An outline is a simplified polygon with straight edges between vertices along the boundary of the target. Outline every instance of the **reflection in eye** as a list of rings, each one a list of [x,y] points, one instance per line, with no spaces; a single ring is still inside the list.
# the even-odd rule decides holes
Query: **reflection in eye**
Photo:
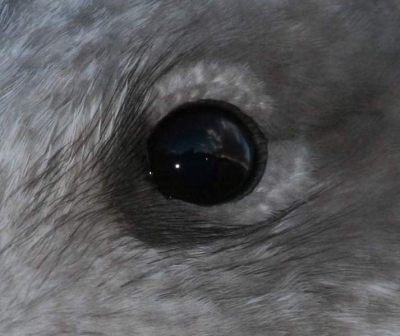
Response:
[[[234,113],[228,109],[228,105],[221,106],[215,102],[211,103],[207,101],[184,105],[173,112],[159,123],[148,141],[148,154],[151,172],[153,178],[160,192],[168,198],[174,198],[196,204],[211,205],[225,202],[239,195],[247,185],[252,176],[255,166],[255,146],[252,135],[244,122]]]

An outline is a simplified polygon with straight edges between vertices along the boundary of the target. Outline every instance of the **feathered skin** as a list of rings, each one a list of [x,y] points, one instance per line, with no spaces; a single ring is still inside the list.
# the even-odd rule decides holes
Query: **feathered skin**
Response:
[[[400,90],[400,2],[396,0],[261,0],[173,1],[169,0],[0,0],[0,336],[52,335],[239,336],[400,336]],[[163,198],[148,176],[146,141],[159,120],[180,104],[202,99],[215,99],[232,103],[253,119],[268,139],[268,162],[260,183],[252,192],[237,201],[213,207],[203,207]]]

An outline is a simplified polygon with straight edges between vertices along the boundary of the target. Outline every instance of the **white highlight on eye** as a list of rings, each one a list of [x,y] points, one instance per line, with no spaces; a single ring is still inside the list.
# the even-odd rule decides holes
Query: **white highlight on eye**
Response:
[[[180,164],[175,164],[175,168],[178,169],[180,168]]]

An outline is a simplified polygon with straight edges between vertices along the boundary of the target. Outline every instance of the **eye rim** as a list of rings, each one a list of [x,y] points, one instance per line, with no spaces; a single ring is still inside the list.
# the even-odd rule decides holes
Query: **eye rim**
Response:
[[[208,108],[221,109],[231,115],[242,125],[241,130],[250,140],[250,146],[253,151],[254,159],[253,166],[245,184],[240,190],[237,195],[228,198],[220,202],[212,204],[200,204],[186,201],[178,198],[168,197],[161,192],[157,186],[154,176],[148,174],[147,178],[151,181],[158,193],[168,201],[174,201],[198,207],[214,207],[237,202],[252,193],[259,183],[265,171],[268,158],[268,145],[269,141],[262,130],[252,117],[244,112],[237,106],[223,100],[211,99],[199,99],[201,100],[192,101],[181,104],[170,111],[167,115],[160,119],[149,134],[146,140],[146,160],[148,168],[148,172],[151,172],[151,168],[149,153],[149,142],[152,137],[166,120],[172,118],[178,113],[193,106],[197,108],[202,107]]]

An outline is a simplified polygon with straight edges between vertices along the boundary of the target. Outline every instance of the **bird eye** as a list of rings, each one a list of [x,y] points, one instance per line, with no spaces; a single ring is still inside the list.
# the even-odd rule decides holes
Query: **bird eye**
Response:
[[[173,198],[200,205],[214,205],[227,202],[243,195],[253,183],[254,175],[259,168],[258,152],[254,135],[252,130],[254,122],[247,117],[234,106],[224,102],[212,101],[201,101],[180,106],[159,122],[148,141],[148,158],[150,166],[150,174],[161,193],[168,198]]]

